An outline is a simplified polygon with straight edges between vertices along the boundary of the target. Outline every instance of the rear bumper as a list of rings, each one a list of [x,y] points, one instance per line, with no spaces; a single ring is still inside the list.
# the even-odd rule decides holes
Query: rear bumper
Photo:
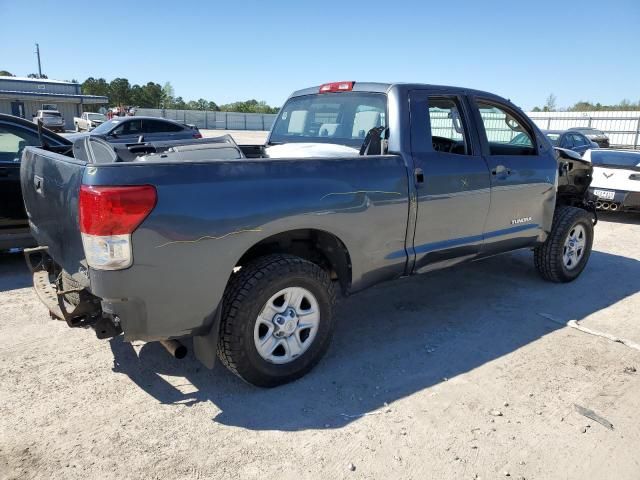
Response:
[[[47,247],[25,248],[24,253],[27,264],[32,272],[34,289],[39,299],[47,308],[52,318],[65,321],[69,327],[76,328],[93,327],[98,338],[110,338],[118,335],[123,332],[116,318],[103,312],[100,299],[94,296],[84,288],[79,287],[75,288],[65,284],[62,273],[49,256],[47,252]]]
[[[608,204],[609,208],[605,208],[609,210],[611,205],[616,205],[616,209],[619,211],[640,211],[640,192],[634,192],[597,187],[590,187],[589,192],[593,194],[595,190],[599,190],[614,191],[614,199],[607,199],[597,198],[597,203],[602,204]]]

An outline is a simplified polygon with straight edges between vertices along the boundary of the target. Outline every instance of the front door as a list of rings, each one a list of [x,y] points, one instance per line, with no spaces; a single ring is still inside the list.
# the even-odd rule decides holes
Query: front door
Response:
[[[476,97],[472,99],[474,117],[478,126],[483,154],[491,171],[491,206],[484,233],[484,242],[481,254],[486,255],[528,246],[543,238],[545,231],[549,231],[555,205],[555,180],[558,166],[552,148],[522,112],[512,106],[495,99],[487,99]]]
[[[417,193],[417,214],[413,247],[415,256],[414,272],[421,272],[450,265],[456,262],[472,258],[477,255],[482,244],[482,234],[490,203],[490,172],[481,154],[479,141],[476,133],[473,129],[467,99],[462,95],[452,94],[446,90],[417,90],[410,93],[411,125],[411,143]]]
[[[11,102],[11,107],[12,115],[22,118],[25,118],[24,102],[13,101],[15,102]]]

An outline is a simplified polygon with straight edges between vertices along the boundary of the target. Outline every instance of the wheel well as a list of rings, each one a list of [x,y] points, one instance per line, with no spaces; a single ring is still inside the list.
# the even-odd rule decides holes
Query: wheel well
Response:
[[[332,280],[338,280],[344,293],[348,291],[351,284],[351,262],[349,254],[343,242],[336,236],[325,231],[312,229],[300,229],[277,234],[263,240],[249,249],[239,260],[237,266],[243,266],[255,259],[270,254],[285,253],[297,256],[314,263],[328,271]]]

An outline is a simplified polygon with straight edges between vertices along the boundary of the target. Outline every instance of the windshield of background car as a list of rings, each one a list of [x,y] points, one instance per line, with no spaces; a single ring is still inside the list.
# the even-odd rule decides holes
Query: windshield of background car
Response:
[[[609,151],[605,149],[595,149],[591,151],[591,161],[593,165],[611,166],[634,167],[640,166],[640,153],[632,152],[623,152]]]
[[[558,146],[558,142],[560,135],[558,134],[546,134],[547,138],[549,139],[553,146]]]
[[[328,143],[339,144],[357,148],[361,146],[369,130],[375,127],[386,127],[386,113],[387,99],[386,94],[357,92],[339,92],[335,93],[316,94],[291,98],[281,110],[275,123],[270,139],[271,144],[286,143]]]
[[[105,134],[109,132],[113,128],[118,125],[121,121],[116,119],[112,119],[103,123],[94,129],[93,128],[92,133],[99,134]]]
[[[106,120],[106,116],[105,116],[101,114],[96,113],[92,114],[88,114],[88,119],[93,120],[102,120],[102,121]]]

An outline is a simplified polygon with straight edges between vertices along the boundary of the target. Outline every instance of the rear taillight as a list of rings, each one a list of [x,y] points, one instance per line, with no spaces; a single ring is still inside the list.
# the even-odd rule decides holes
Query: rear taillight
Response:
[[[353,81],[348,81],[344,82],[335,82],[324,84],[320,86],[319,93],[324,93],[346,91],[351,91],[355,82]]]
[[[151,212],[155,206],[157,199],[156,189],[151,185],[131,186],[93,186],[81,185],[79,201],[79,221],[86,258],[90,267],[102,270],[115,270],[129,267],[132,263],[131,242],[131,234]]]
[[[197,131],[193,133],[193,138],[198,139],[199,139],[203,138],[201,133],[198,131]]]

